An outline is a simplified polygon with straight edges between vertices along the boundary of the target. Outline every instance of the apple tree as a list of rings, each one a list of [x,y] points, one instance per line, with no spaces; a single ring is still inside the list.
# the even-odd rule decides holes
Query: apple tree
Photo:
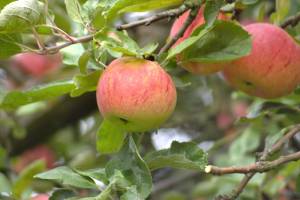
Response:
[[[51,0],[1,0],[0,8],[0,199],[9,200],[158,200],[206,200],[210,199],[221,200],[249,199],[262,200],[272,199],[285,200],[300,199],[300,106],[300,51],[299,40],[300,2],[296,0],[71,0],[58,1]]]

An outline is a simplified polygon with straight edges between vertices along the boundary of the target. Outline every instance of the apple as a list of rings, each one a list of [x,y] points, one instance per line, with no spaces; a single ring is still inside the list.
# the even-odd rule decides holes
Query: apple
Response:
[[[233,116],[226,112],[221,112],[217,115],[216,122],[218,128],[223,130],[227,129],[232,126],[234,119],[233,121]]]
[[[248,112],[248,107],[249,107],[247,103],[242,101],[238,101],[240,102],[234,102],[234,104],[232,106],[232,111],[234,116],[239,118],[243,117],[247,117],[246,116]]]
[[[142,132],[152,130],[159,127],[172,113],[176,104],[176,88],[171,78],[157,62],[131,57],[123,57],[115,60],[105,69],[99,81],[97,88],[97,103],[100,111],[104,119],[112,120],[117,120],[123,122],[126,131],[131,132]]]
[[[38,146],[37,146],[24,152],[17,161],[14,166],[14,170],[18,173],[19,173],[30,164],[35,161],[40,159],[45,161],[47,168],[50,169],[54,167],[55,159],[55,153],[48,147],[44,145],[40,145]]]
[[[291,36],[282,29],[274,25],[263,23],[256,23],[243,27],[252,35],[252,49],[249,55],[236,60],[227,65],[223,71],[225,79],[234,87],[250,95],[268,99],[276,98],[284,96],[292,92],[298,84],[300,79],[300,50],[299,48]]]
[[[37,195],[30,199],[33,200],[48,200],[49,198],[49,196],[45,194],[41,194]]]
[[[177,62],[184,68],[188,71],[195,74],[204,75],[212,74],[221,70],[225,67],[225,63],[215,63],[193,62],[190,61],[186,62],[182,62],[182,60],[181,55],[177,55]],[[179,44],[190,36],[194,30],[205,23],[205,20],[203,14],[203,6],[199,11],[195,19],[194,20],[187,29],[182,37],[177,40],[173,47],[177,46]],[[190,11],[188,11],[183,14],[176,20],[175,21],[171,29],[170,34],[170,38],[174,37],[179,31],[188,17]],[[226,15],[220,13],[218,17],[218,19],[222,20],[226,20],[227,19]]]
[[[51,55],[41,55],[33,53],[22,53],[15,55],[12,59],[12,61],[13,65],[17,67],[26,73],[34,77],[41,77],[53,71],[58,68],[62,63],[62,57],[59,53]]]

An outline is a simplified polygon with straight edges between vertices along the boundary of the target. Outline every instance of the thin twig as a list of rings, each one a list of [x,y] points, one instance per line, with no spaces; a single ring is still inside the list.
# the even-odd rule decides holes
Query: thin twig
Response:
[[[291,26],[293,27],[297,25],[299,23],[300,19],[300,12],[298,13],[297,14],[286,19],[280,26],[282,28],[288,28],[286,27]]]
[[[298,160],[300,159],[300,152],[295,153],[288,156],[283,156],[278,159],[274,161],[268,162],[266,162],[269,156],[280,150],[284,145],[287,142],[296,134],[300,131],[300,124],[297,124],[281,138],[269,149],[268,150],[266,146],[262,155],[258,160],[256,166],[261,165],[263,164],[261,163],[266,163],[271,164],[270,168],[275,168],[277,163],[278,165],[293,161]],[[240,183],[237,187],[237,188],[232,191],[231,194],[227,195],[221,195],[215,198],[215,200],[235,200],[242,193],[244,189],[247,185],[249,181],[253,178],[256,173],[254,169],[255,168],[256,170],[259,169],[254,167],[254,168],[252,168],[253,171],[249,173],[246,172],[248,170],[245,170],[245,174],[246,173],[244,177]],[[269,167],[265,167],[266,169]]]
[[[184,12],[189,9],[189,7],[185,5],[183,5],[178,8],[162,12],[150,17],[140,20],[127,24],[122,25],[116,28],[119,30],[123,30],[138,26],[144,25],[148,25],[156,21],[157,21],[170,17],[175,17],[180,15]],[[65,43],[56,46],[48,47],[47,47],[43,50],[39,51],[40,54],[52,54],[56,53],[61,49],[77,43],[83,43],[91,41],[93,39],[94,35],[90,34],[92,35],[83,36],[78,38],[73,38],[72,36],[68,35],[73,41],[69,41]]]
[[[65,31],[54,25],[37,25],[34,27],[47,27],[52,29],[61,35],[63,38],[68,40],[69,41],[73,42],[74,40],[74,38],[67,33]]]
[[[54,54],[58,52],[59,50],[74,44],[81,43],[83,43],[91,41],[93,39],[94,35],[86,35],[88,36],[84,36],[74,39],[72,40],[74,41],[70,41],[56,46],[48,47],[47,47],[43,50],[38,53],[45,54]]]
[[[186,5],[182,5],[182,6],[176,9],[169,10],[159,13],[156,14],[152,16],[151,17],[136,21],[126,24],[121,25],[116,27],[117,30],[123,30],[139,26],[143,25],[147,26],[156,21],[162,20],[163,19],[172,17],[176,17],[180,15],[185,12],[185,11],[189,9]]]
[[[205,172],[211,174],[216,175],[220,175],[231,174],[236,173],[247,174],[251,172],[256,172],[260,173],[272,170],[273,169],[289,162],[296,161],[300,159],[300,152],[295,152],[297,153],[293,153],[286,156],[282,156],[277,159],[273,161],[268,161],[256,162],[256,163],[245,166],[239,167],[219,167],[210,165],[206,167]]]
[[[196,17],[200,8],[200,6],[198,6],[193,9],[192,8],[187,19],[184,23],[183,25],[175,36],[170,39],[161,49],[158,55],[159,56],[163,53],[168,51],[176,42],[177,40],[183,36],[186,30],[194,20]]]

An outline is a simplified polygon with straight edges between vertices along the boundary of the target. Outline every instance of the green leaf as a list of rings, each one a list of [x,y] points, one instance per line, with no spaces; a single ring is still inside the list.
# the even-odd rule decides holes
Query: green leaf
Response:
[[[58,189],[54,191],[49,199],[50,200],[63,200],[67,199],[71,197],[75,197],[76,195],[76,194],[73,190],[67,189]]]
[[[260,133],[258,129],[254,126],[250,126],[243,132],[241,136],[232,143],[229,150],[229,153],[233,159],[237,159],[241,157],[245,157],[245,156],[247,153],[255,151],[258,146],[260,143]]]
[[[3,168],[5,164],[5,161],[7,154],[6,150],[2,147],[0,145],[0,168]],[[1,120],[0,122],[1,127],[2,125]],[[8,118],[7,120],[9,120]]]
[[[126,133],[124,129],[124,123],[118,120],[111,121],[104,119],[97,133],[97,149],[100,153],[104,154],[115,153],[119,151],[123,145],[125,137],[126,137]]]
[[[142,12],[149,11],[157,9],[161,9],[173,6],[175,6],[179,5],[183,3],[183,0],[166,0],[162,1],[160,0],[156,0],[140,1],[135,3],[137,4],[130,3],[133,1],[127,0],[127,2],[129,2],[128,6],[127,6],[122,9],[118,11],[118,14],[129,12]]]
[[[74,85],[73,81],[64,81],[60,82],[55,82],[40,86],[35,87],[29,90],[23,91],[14,91],[10,92],[5,95],[0,103],[0,108],[7,109],[14,109],[22,105],[24,105],[35,102],[40,101],[52,99],[56,97],[61,96],[68,93],[74,89]]]
[[[1,0],[0,3],[0,10],[5,6],[10,3],[14,1],[15,0]]]
[[[13,196],[17,199],[21,199],[21,196],[24,191],[30,186],[33,180],[34,175],[35,175],[45,170],[46,168],[45,162],[41,160],[37,160],[31,164],[22,171],[20,175],[16,181],[13,186],[12,192]]]
[[[4,176],[4,174],[0,173],[0,193],[4,192],[6,193],[10,193],[11,191],[11,184],[7,178],[8,177]]]
[[[224,0],[207,0],[205,5],[204,16],[207,26],[211,26],[214,23],[218,16],[219,12],[219,11],[224,4]]]
[[[75,44],[70,46],[69,46],[60,50],[63,56],[63,63],[66,65],[74,66],[78,66],[79,60],[81,56],[85,51],[85,50],[82,44]]]
[[[79,23],[84,24],[82,9],[82,8],[79,2],[77,1],[79,0],[65,0],[66,9],[68,14],[72,20]]]
[[[142,200],[144,199],[140,197],[138,193],[137,188],[136,186],[132,186],[121,196],[120,200]]]
[[[108,183],[108,181],[105,171],[105,169],[99,168],[95,169],[91,169],[86,171],[74,170],[78,173],[83,176],[86,176],[92,179],[95,179],[100,181],[106,184]]]
[[[86,73],[88,62],[91,56],[91,53],[87,51],[83,53],[80,57],[78,61],[79,68],[81,73],[83,74],[87,74]]]
[[[224,21],[216,21],[213,27],[205,34],[202,33],[206,30],[202,30],[200,26],[200,30],[196,29],[191,36],[197,35],[198,36],[200,35],[199,39],[191,46],[183,51],[182,58],[183,62],[193,61],[200,62],[214,62],[229,61],[234,60],[249,54],[251,50],[251,39],[249,34],[240,26],[232,22]]]
[[[22,40],[20,35],[16,34],[0,34],[0,44],[1,42],[0,49],[0,59],[6,59],[13,55],[14,55],[21,52],[22,50],[18,43],[22,43]]]
[[[250,5],[254,4],[258,2],[258,0],[240,0],[241,3],[245,5]]]
[[[291,0],[276,0],[276,12],[271,15],[271,17],[272,21],[276,24],[279,24],[285,19],[289,12],[291,4]]]
[[[211,28],[205,28],[205,25],[203,25],[197,28],[197,29],[199,32],[199,34],[190,36],[190,37],[185,40],[176,46],[170,49],[167,56],[166,60],[169,60],[182,52],[196,43],[200,38],[209,33],[209,32]]]
[[[156,49],[158,48],[159,44],[157,43],[154,44],[152,43],[147,45],[141,49],[143,55],[147,56],[153,54]]]
[[[76,75],[73,80],[76,87],[71,91],[71,95],[72,97],[76,97],[81,95],[87,92],[95,91],[97,87],[98,81],[102,73],[102,70],[99,70],[86,75],[79,74],[81,75]]]
[[[21,32],[39,23],[42,17],[42,11],[43,13],[42,7],[39,1],[37,0],[24,0],[20,1],[15,1],[8,4],[1,10],[0,15],[0,32]]]
[[[129,137],[121,151],[106,165],[106,172],[108,177],[113,177],[116,172],[120,171],[123,175],[125,180],[124,181],[120,180],[116,186],[121,187],[124,185],[124,189],[128,190],[132,186],[136,187],[137,194],[141,199],[145,199],[151,193],[152,185],[152,179],[150,171],[146,163],[141,157],[139,153],[132,137]]]
[[[207,158],[207,154],[194,143],[190,142],[185,142],[181,143],[174,141],[172,144],[170,149],[166,149],[150,153],[146,155],[145,160],[147,163],[150,169],[153,170],[160,168],[166,167],[170,167],[186,169],[191,169],[203,171],[205,167],[208,163]]]
[[[75,171],[70,168],[63,166],[64,167],[59,167],[43,173],[41,173],[35,176],[35,178],[37,178],[47,180],[55,181],[64,185],[71,186],[79,188],[92,189],[97,189],[97,186],[92,179],[87,178],[86,176],[82,176]]]

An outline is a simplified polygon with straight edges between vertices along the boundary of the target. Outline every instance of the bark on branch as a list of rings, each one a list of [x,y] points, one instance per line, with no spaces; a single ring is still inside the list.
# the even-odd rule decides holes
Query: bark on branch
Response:
[[[211,173],[215,170],[215,174],[230,173],[235,171],[238,173],[244,173],[245,175],[239,185],[228,195],[221,195],[216,197],[215,200],[233,200],[237,199],[249,182],[254,176],[258,172],[262,172],[270,170],[280,165],[293,161],[300,160],[300,152],[294,153],[287,156],[283,156],[273,161],[266,161],[270,156],[277,152],[292,138],[300,131],[300,124],[297,124],[292,128],[272,146],[268,149],[266,146],[263,153],[259,159],[258,159],[257,163],[249,166],[243,167],[234,167],[230,169],[228,168],[214,168],[214,166],[209,167],[205,169]]]

